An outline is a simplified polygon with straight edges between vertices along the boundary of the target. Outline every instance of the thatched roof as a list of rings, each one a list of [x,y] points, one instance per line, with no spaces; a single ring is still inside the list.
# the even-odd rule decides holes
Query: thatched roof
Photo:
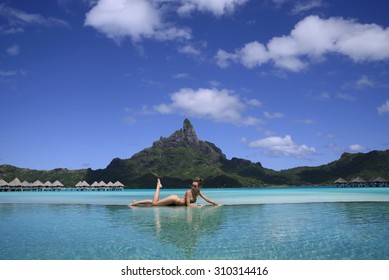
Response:
[[[333,182],[336,184],[344,184],[348,182],[344,179],[340,177],[341,178],[339,178],[335,181]]]
[[[37,180],[33,183],[32,182],[32,186],[37,187],[43,186],[43,183],[41,181]]]
[[[52,182],[52,186],[57,187],[63,187],[64,186],[60,181],[56,180],[53,184]]]
[[[50,181],[46,181],[43,185],[45,187],[52,187],[52,183]]]
[[[121,182],[117,181],[114,183],[115,188],[116,187],[124,187],[124,186]]]
[[[21,186],[22,184],[22,182],[17,178],[16,178],[7,185],[13,187],[16,186]]]
[[[388,180],[380,176],[378,177],[377,177],[371,180],[371,182],[378,183],[384,183],[388,182]]]
[[[107,185],[104,181],[100,181],[99,184],[100,187],[106,187]]]
[[[89,187],[90,185],[85,181],[81,181],[79,182],[74,186],[79,187]]]
[[[26,181],[23,181],[21,185],[23,187],[30,187],[32,184]]]
[[[359,177],[355,177],[357,178],[354,178],[349,182],[354,183],[363,183],[367,182],[363,179]]]
[[[111,187],[115,185],[110,181],[109,182],[107,185],[107,186]]]
[[[84,187],[89,187],[90,185],[85,181],[83,181],[81,186]]]
[[[0,180],[0,187],[5,186],[9,185],[8,184],[5,180],[1,179]]]
[[[96,181],[90,185],[93,187],[98,187],[99,185],[100,184]]]

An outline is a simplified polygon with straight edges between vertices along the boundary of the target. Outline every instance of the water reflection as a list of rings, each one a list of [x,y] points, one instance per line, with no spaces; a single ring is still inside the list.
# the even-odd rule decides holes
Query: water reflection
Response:
[[[169,259],[385,259],[389,259],[389,248],[385,240],[389,240],[389,203],[336,203],[282,204],[191,208],[183,207],[138,207],[131,210],[126,206],[76,205],[26,204],[0,204],[0,259]]]
[[[139,207],[130,209],[131,213],[131,221],[139,231],[154,232],[155,236],[161,241],[174,246],[182,250],[185,258],[190,259],[195,255],[199,243],[202,237],[206,237],[218,231],[220,227],[225,221],[225,211],[222,207],[205,206],[207,207],[150,207],[144,208]]]

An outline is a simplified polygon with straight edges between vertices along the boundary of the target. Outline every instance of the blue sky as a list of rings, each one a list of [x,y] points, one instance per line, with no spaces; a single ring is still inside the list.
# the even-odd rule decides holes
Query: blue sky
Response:
[[[11,1],[3,0],[0,4],[0,163],[35,169],[69,168],[105,168],[114,157],[127,158],[149,146],[161,136],[166,137],[181,127],[184,119],[189,117],[200,139],[212,142],[221,148],[228,158],[239,157],[262,163],[264,167],[278,170],[300,166],[317,166],[338,159],[343,152],[364,152],[389,149],[389,33],[388,2],[383,0],[360,1],[294,0],[71,0]]]

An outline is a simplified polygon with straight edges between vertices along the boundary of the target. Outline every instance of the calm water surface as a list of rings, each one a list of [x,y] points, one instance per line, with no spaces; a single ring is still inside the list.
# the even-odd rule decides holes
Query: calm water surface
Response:
[[[219,207],[144,207],[128,208],[125,204],[132,199],[150,198],[153,194],[152,190],[136,190],[120,192],[50,192],[0,193],[0,259],[219,259],[389,259],[389,188],[377,189],[293,188],[289,189],[237,189],[225,190],[205,189],[204,194],[218,202],[235,205]],[[173,193],[183,193],[183,190],[163,190],[161,196]]]

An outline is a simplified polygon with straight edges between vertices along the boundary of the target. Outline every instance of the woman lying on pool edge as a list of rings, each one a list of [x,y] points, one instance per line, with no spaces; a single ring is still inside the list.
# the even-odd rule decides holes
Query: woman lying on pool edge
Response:
[[[172,205],[181,206],[198,206],[192,203],[196,202],[198,196],[202,197],[205,201],[216,206],[222,206],[222,204],[217,203],[213,201],[208,198],[200,191],[203,181],[201,178],[194,178],[192,184],[191,189],[185,192],[185,194],[183,198],[176,195],[171,195],[163,199],[159,199],[160,195],[160,189],[163,187],[161,183],[160,179],[157,179],[157,183],[155,192],[153,200],[143,200],[139,201],[133,200],[129,206],[143,205],[160,206],[168,206]]]

